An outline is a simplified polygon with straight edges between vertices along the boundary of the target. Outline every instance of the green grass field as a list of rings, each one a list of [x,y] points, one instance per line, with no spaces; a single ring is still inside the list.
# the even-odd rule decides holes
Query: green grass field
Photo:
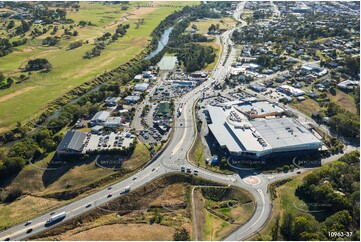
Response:
[[[20,84],[13,84],[11,88],[0,91],[0,132],[15,126],[16,121],[24,123],[41,112],[49,102],[63,95],[80,84],[90,80],[105,71],[110,70],[130,60],[148,46],[151,32],[160,22],[165,17],[184,5],[193,5],[195,2],[185,2],[179,3],[173,2],[161,7],[145,7],[137,8],[136,3],[132,3],[132,7],[126,11],[122,11],[111,5],[105,5],[97,3],[81,2],[80,11],[68,13],[67,17],[71,18],[77,23],[81,20],[90,21],[97,26],[75,27],[79,35],[59,42],[59,47],[45,47],[40,45],[41,40],[50,36],[49,32],[34,39],[23,46],[17,47],[14,52],[0,59],[0,70],[7,76],[18,77],[22,74],[18,68],[23,67],[29,59],[44,58],[48,59],[53,66],[53,70],[48,73],[32,73],[29,80],[26,80]],[[114,33],[117,25],[122,24],[130,24],[127,34],[108,46],[99,56],[89,60],[82,57],[86,52],[94,47],[94,38],[98,37],[107,32]],[[67,51],[66,46],[78,40],[88,40],[89,43],[75,49]],[[140,18],[144,18],[144,22],[136,30],[135,23]],[[56,35],[60,35],[64,32],[59,24],[59,29]]]

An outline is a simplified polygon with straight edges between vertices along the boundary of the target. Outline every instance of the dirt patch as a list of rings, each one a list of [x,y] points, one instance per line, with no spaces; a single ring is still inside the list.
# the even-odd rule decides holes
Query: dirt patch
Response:
[[[5,95],[0,97],[0,103],[8,100],[9,99],[10,99],[16,96],[26,92],[36,87],[34,86],[29,86],[31,87],[26,87],[9,94]]]
[[[24,48],[22,52],[30,52],[34,50],[34,47],[30,46],[25,48]]]
[[[205,219],[204,200],[200,190],[195,190],[194,193],[194,199],[195,213],[197,234],[198,236],[197,240],[204,240],[204,229]]]
[[[328,93],[327,94],[328,97],[334,102],[338,104],[343,108],[348,111],[352,113],[356,113],[357,111],[357,109],[354,101],[352,97],[351,97],[346,93],[342,91],[338,90],[336,90],[336,95],[334,96]]]
[[[151,38],[147,37],[138,37],[134,38],[134,39],[130,41],[130,44],[138,46],[146,47],[148,44],[148,40]]]
[[[164,226],[157,224],[147,225],[149,224],[115,224],[111,225],[107,225],[95,228],[75,234],[66,234],[60,238],[61,240],[82,241],[86,240],[93,241],[109,240],[126,241],[141,241],[139,240],[155,241],[172,240],[175,229],[170,227]]]
[[[138,8],[132,9],[134,10],[129,11],[129,13],[126,17],[129,19],[138,19],[138,18],[148,14],[149,13],[150,13],[158,9],[159,8],[153,7],[145,8],[140,7],[140,8],[136,9]],[[146,22],[146,19],[145,20]]]
[[[100,206],[95,207],[90,211],[41,233],[31,238],[37,240],[101,240],[172,240],[174,231],[183,227],[189,231],[191,223],[189,206],[187,202],[187,196],[190,184],[199,185],[215,185],[215,183],[184,174],[171,174],[158,179],[140,188]],[[164,197],[170,202],[178,202],[185,205],[165,208],[161,206],[154,206],[155,202],[160,197]],[[95,237],[95,235],[100,233],[105,234],[110,237]],[[115,227],[108,227],[111,225],[118,225]],[[151,233],[147,231],[156,231]],[[125,232],[129,231],[129,235]],[[124,231],[120,233],[119,230]],[[109,231],[104,233],[103,231]]]
[[[181,206],[183,202],[184,204],[185,198],[185,188],[184,184],[174,184],[165,188],[163,194],[155,199],[151,204],[151,206],[158,207],[165,207],[171,209],[173,208],[171,207]]]

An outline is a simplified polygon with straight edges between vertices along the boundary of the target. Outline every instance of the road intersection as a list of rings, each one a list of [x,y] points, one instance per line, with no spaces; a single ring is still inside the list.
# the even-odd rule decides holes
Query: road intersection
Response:
[[[250,192],[255,199],[256,209],[250,220],[245,224],[226,237],[225,240],[245,240],[261,229],[267,221],[272,212],[272,205],[270,197],[268,194],[268,185],[272,182],[297,175],[296,170],[288,173],[266,174],[260,174],[254,175],[252,170],[238,170],[236,175],[226,175],[213,172],[196,166],[189,162],[187,158],[187,154],[191,147],[195,138],[196,127],[193,112],[195,102],[201,97],[203,88],[210,87],[213,81],[223,81],[227,74],[227,67],[231,66],[236,54],[233,44],[230,37],[234,29],[225,32],[220,36],[220,40],[224,43],[223,50],[214,71],[210,75],[208,80],[176,100],[175,111],[182,102],[183,105],[180,117],[175,118],[173,132],[169,141],[160,154],[147,166],[139,171],[134,175],[124,180],[112,185],[111,189],[106,188],[72,203],[52,211],[56,214],[66,211],[66,216],[62,222],[73,218],[123,195],[126,188],[129,187],[133,190],[150,183],[156,179],[169,173],[176,172],[180,172],[180,168],[183,167],[198,171],[198,176],[205,179],[214,181],[224,185],[230,185],[244,189]],[[44,231],[54,226],[45,227],[45,223],[51,217],[50,212],[33,219],[31,225],[25,226],[24,223],[8,229],[0,233],[0,240],[4,240],[8,238],[11,240],[23,240],[32,235]],[[238,6],[235,14],[235,18],[243,23],[239,16],[243,10],[245,2],[241,2]],[[255,175],[260,182],[252,184],[243,179]],[[29,227],[33,229],[29,235],[27,232]],[[303,172],[307,168],[302,168],[298,170]],[[230,52],[227,48],[231,48]]]

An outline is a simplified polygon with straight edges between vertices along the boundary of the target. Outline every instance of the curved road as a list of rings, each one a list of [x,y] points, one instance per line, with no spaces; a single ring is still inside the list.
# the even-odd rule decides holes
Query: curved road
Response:
[[[195,122],[192,114],[194,105],[196,101],[202,94],[202,89],[209,87],[213,81],[220,81],[224,79],[227,74],[227,69],[233,62],[236,52],[233,47],[227,59],[228,45],[232,46],[230,35],[234,29],[224,32],[221,36],[222,43],[229,43],[224,45],[223,51],[215,69],[211,74],[208,80],[188,93],[176,100],[175,111],[182,102],[183,104],[181,117],[175,119],[174,131],[173,135],[168,145],[160,156],[156,159],[148,166],[141,170],[135,175],[116,184],[110,189],[106,188],[82,199],[52,211],[56,213],[67,212],[64,221],[71,219],[85,212],[122,195],[126,187],[130,186],[132,191],[170,172],[180,171],[181,166],[199,171],[199,177],[217,182],[226,185],[233,185],[247,190],[253,194],[257,208],[252,218],[244,225],[225,238],[227,240],[244,240],[259,230],[266,222],[272,211],[271,199],[267,193],[267,186],[273,181],[296,175],[296,172],[268,175],[261,174],[256,177],[262,181],[259,185],[252,186],[245,183],[242,179],[253,174],[251,171],[241,171],[236,175],[228,175],[218,174],[195,166],[187,161],[187,153],[191,146],[195,137]],[[25,226],[24,223],[13,227],[0,233],[0,240],[4,240],[8,238],[11,240],[24,240],[29,236],[46,230],[55,226],[59,223],[49,227],[45,226],[46,220],[51,217],[50,212],[32,219],[32,224]],[[245,3],[241,2],[237,8],[238,19]],[[25,233],[31,228],[34,230],[29,234]],[[225,66],[222,65],[226,59]],[[86,206],[90,204],[90,208]]]

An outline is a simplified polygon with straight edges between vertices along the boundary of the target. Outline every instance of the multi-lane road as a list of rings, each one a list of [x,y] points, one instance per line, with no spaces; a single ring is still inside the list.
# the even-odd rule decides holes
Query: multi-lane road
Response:
[[[256,205],[256,210],[253,216],[248,222],[225,238],[227,240],[244,240],[259,230],[267,221],[272,211],[272,206],[270,198],[267,192],[267,185],[277,180],[296,175],[296,172],[269,175],[257,174],[259,175],[252,174],[252,171],[244,171],[240,170],[237,175],[225,175],[212,172],[195,166],[188,161],[187,154],[190,149],[195,138],[196,127],[193,113],[195,102],[201,97],[203,88],[210,87],[212,82],[223,80],[227,74],[227,68],[231,66],[236,54],[230,37],[233,30],[225,31],[219,38],[223,45],[223,50],[214,71],[210,75],[207,81],[181,97],[177,99],[175,110],[182,104],[182,114],[177,118],[175,118],[173,133],[168,143],[161,154],[149,165],[132,176],[120,182],[115,184],[110,188],[106,188],[91,195],[33,219],[31,224],[26,227],[24,223],[13,227],[0,233],[0,240],[10,239],[11,240],[23,240],[36,233],[42,232],[58,224],[46,228],[46,221],[51,217],[50,212],[57,214],[61,212],[66,212],[66,216],[62,222],[73,218],[91,209],[99,209],[100,205],[110,201],[113,199],[123,195],[126,187],[130,187],[133,190],[151,182],[167,173],[179,171],[182,166],[194,170],[198,170],[198,176],[202,178],[214,181],[226,185],[232,185],[247,190],[254,196]],[[251,185],[245,182],[244,178],[252,175],[256,177],[261,182],[256,185]],[[237,20],[244,8],[245,1],[238,5],[235,16]],[[29,228],[33,228],[31,233],[27,233]]]

